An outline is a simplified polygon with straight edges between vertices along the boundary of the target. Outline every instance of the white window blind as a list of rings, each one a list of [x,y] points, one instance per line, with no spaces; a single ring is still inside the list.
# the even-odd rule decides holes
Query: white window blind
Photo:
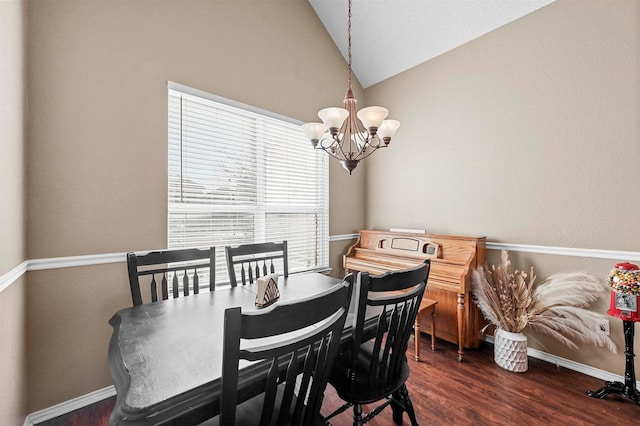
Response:
[[[219,285],[228,283],[224,246],[259,242],[288,240],[289,273],[328,267],[328,167],[327,156],[313,150],[298,123],[261,111],[191,89],[177,90],[170,86],[168,100],[168,248],[177,248],[216,246],[216,280]]]

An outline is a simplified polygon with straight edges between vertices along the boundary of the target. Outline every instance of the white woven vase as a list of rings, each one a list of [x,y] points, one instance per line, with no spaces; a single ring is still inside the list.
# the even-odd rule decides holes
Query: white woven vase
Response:
[[[494,360],[497,365],[509,371],[516,372],[525,372],[528,368],[527,345],[527,337],[521,333],[512,333],[496,327],[494,335]]]

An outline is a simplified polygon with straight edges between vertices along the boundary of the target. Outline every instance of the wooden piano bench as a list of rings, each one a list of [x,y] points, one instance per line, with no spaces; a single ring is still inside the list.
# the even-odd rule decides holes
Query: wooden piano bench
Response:
[[[436,331],[435,311],[438,301],[426,298],[423,298],[418,311],[416,318],[414,327],[415,335],[415,360],[420,361],[420,321],[423,314],[427,313],[431,313],[431,349],[435,351]]]

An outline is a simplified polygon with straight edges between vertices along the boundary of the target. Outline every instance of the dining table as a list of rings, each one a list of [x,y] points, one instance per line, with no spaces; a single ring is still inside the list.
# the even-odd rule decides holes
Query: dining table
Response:
[[[109,322],[113,329],[108,352],[108,363],[117,394],[115,406],[110,418],[110,425],[174,425],[196,424],[218,414],[221,388],[224,322],[224,312],[226,308],[240,306],[244,311],[264,309],[256,306],[257,284],[222,288],[189,296],[126,308],[115,313]],[[299,300],[324,291],[343,281],[321,273],[300,273],[278,278],[279,302]],[[347,342],[351,335],[355,299],[353,296],[341,341]],[[240,368],[246,382],[251,382],[250,368]]]

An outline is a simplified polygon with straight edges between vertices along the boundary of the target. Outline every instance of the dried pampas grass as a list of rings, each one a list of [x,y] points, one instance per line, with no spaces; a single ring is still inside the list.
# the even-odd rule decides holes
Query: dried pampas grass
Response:
[[[497,267],[478,266],[472,273],[472,290],[481,311],[492,324],[509,332],[520,332],[528,326],[531,331],[551,336],[572,349],[579,349],[575,342],[590,343],[616,352],[616,347],[610,337],[596,331],[594,326],[599,320],[607,319],[606,315],[587,310],[591,303],[606,296],[607,288],[594,277],[584,273],[565,273],[552,275],[539,285],[535,285],[535,275],[532,267],[529,275],[519,270],[512,271],[507,251],[501,252],[501,266]]]

